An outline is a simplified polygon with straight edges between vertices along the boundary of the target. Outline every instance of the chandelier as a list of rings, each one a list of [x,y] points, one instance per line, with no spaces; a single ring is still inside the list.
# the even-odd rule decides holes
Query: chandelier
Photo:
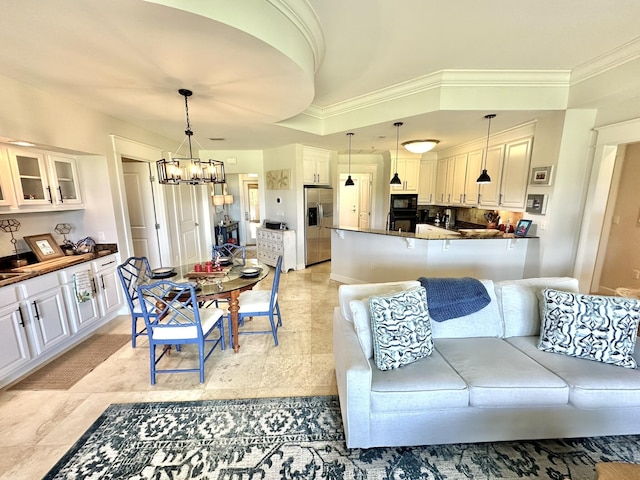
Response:
[[[192,150],[192,140],[193,132],[190,125],[188,106],[188,97],[194,93],[190,90],[186,89],[179,89],[178,93],[183,96],[185,100],[186,126],[185,132],[186,138],[180,145],[177,150],[178,153],[187,139],[188,143],[189,156],[185,158],[180,158],[176,157],[169,159],[162,159],[157,161],[158,178],[159,184],[170,185],[187,184],[196,185],[212,183],[217,184],[225,183],[224,162],[210,159],[202,161],[198,158],[194,158]]]

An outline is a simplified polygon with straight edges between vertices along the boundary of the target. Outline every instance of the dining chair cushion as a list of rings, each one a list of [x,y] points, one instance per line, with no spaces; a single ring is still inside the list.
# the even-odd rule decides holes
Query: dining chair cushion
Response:
[[[265,312],[269,311],[272,290],[252,290],[243,292],[239,297],[239,313],[252,312]]]
[[[189,325],[179,326],[166,327],[161,327],[153,328],[152,336],[154,340],[167,340],[190,339],[198,338],[198,334],[196,325]],[[208,332],[213,329],[217,320],[224,315],[224,311],[217,308],[208,309],[200,309],[200,318],[203,334],[206,338]]]

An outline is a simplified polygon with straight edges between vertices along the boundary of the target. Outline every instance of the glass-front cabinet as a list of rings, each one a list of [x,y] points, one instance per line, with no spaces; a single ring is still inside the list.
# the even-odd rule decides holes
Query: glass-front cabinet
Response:
[[[21,206],[60,207],[76,207],[82,204],[80,192],[75,158],[60,155],[28,150],[8,149],[9,160],[13,174],[13,183],[17,204]]]

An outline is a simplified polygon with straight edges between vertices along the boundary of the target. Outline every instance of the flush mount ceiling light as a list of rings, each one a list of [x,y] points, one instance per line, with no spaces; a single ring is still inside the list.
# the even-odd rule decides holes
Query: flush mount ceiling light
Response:
[[[190,125],[188,106],[188,97],[194,93],[190,90],[186,89],[179,89],[177,92],[185,98],[186,126],[185,132],[186,138],[180,145],[177,150],[178,153],[186,140],[188,141],[189,155],[187,158],[182,158],[162,159],[157,161],[158,177],[159,184],[172,185],[185,184],[197,185],[211,183],[215,184],[220,183],[225,183],[224,162],[210,159],[202,161],[198,158],[194,158],[192,150],[192,140],[193,132]],[[198,144],[201,150],[202,146]]]
[[[345,182],[345,186],[353,186],[355,185],[350,173],[351,155],[351,146],[352,138],[354,134],[354,133],[349,132],[351,133],[347,133],[347,136],[349,136],[349,140],[348,161],[348,177]]]
[[[431,139],[426,139],[424,140],[414,140],[403,142],[402,145],[410,152],[418,154],[425,153],[433,149],[439,142],[439,140]]]
[[[393,124],[396,128],[397,130],[396,141],[397,139],[396,146],[396,157],[395,172],[390,182],[390,185],[402,185],[401,179],[400,179],[397,171],[398,163],[399,140],[399,128],[404,124],[401,122],[397,122]]]
[[[486,147],[484,153],[484,157],[483,168],[482,172],[478,178],[476,182],[479,184],[486,184],[491,183],[491,179],[487,172],[487,164],[488,152],[490,133],[491,124],[491,120],[496,117],[496,114],[487,114],[484,118],[488,119],[488,130],[487,134]]]

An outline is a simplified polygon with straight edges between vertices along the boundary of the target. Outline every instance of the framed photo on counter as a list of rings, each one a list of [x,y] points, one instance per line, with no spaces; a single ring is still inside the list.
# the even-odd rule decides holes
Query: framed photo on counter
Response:
[[[527,234],[531,226],[532,222],[532,220],[527,220],[523,219],[518,221],[518,223],[515,229],[514,234],[516,237],[525,237]]]
[[[39,235],[27,236],[23,237],[25,241],[36,256],[39,262],[66,256],[51,234],[41,234]]]

